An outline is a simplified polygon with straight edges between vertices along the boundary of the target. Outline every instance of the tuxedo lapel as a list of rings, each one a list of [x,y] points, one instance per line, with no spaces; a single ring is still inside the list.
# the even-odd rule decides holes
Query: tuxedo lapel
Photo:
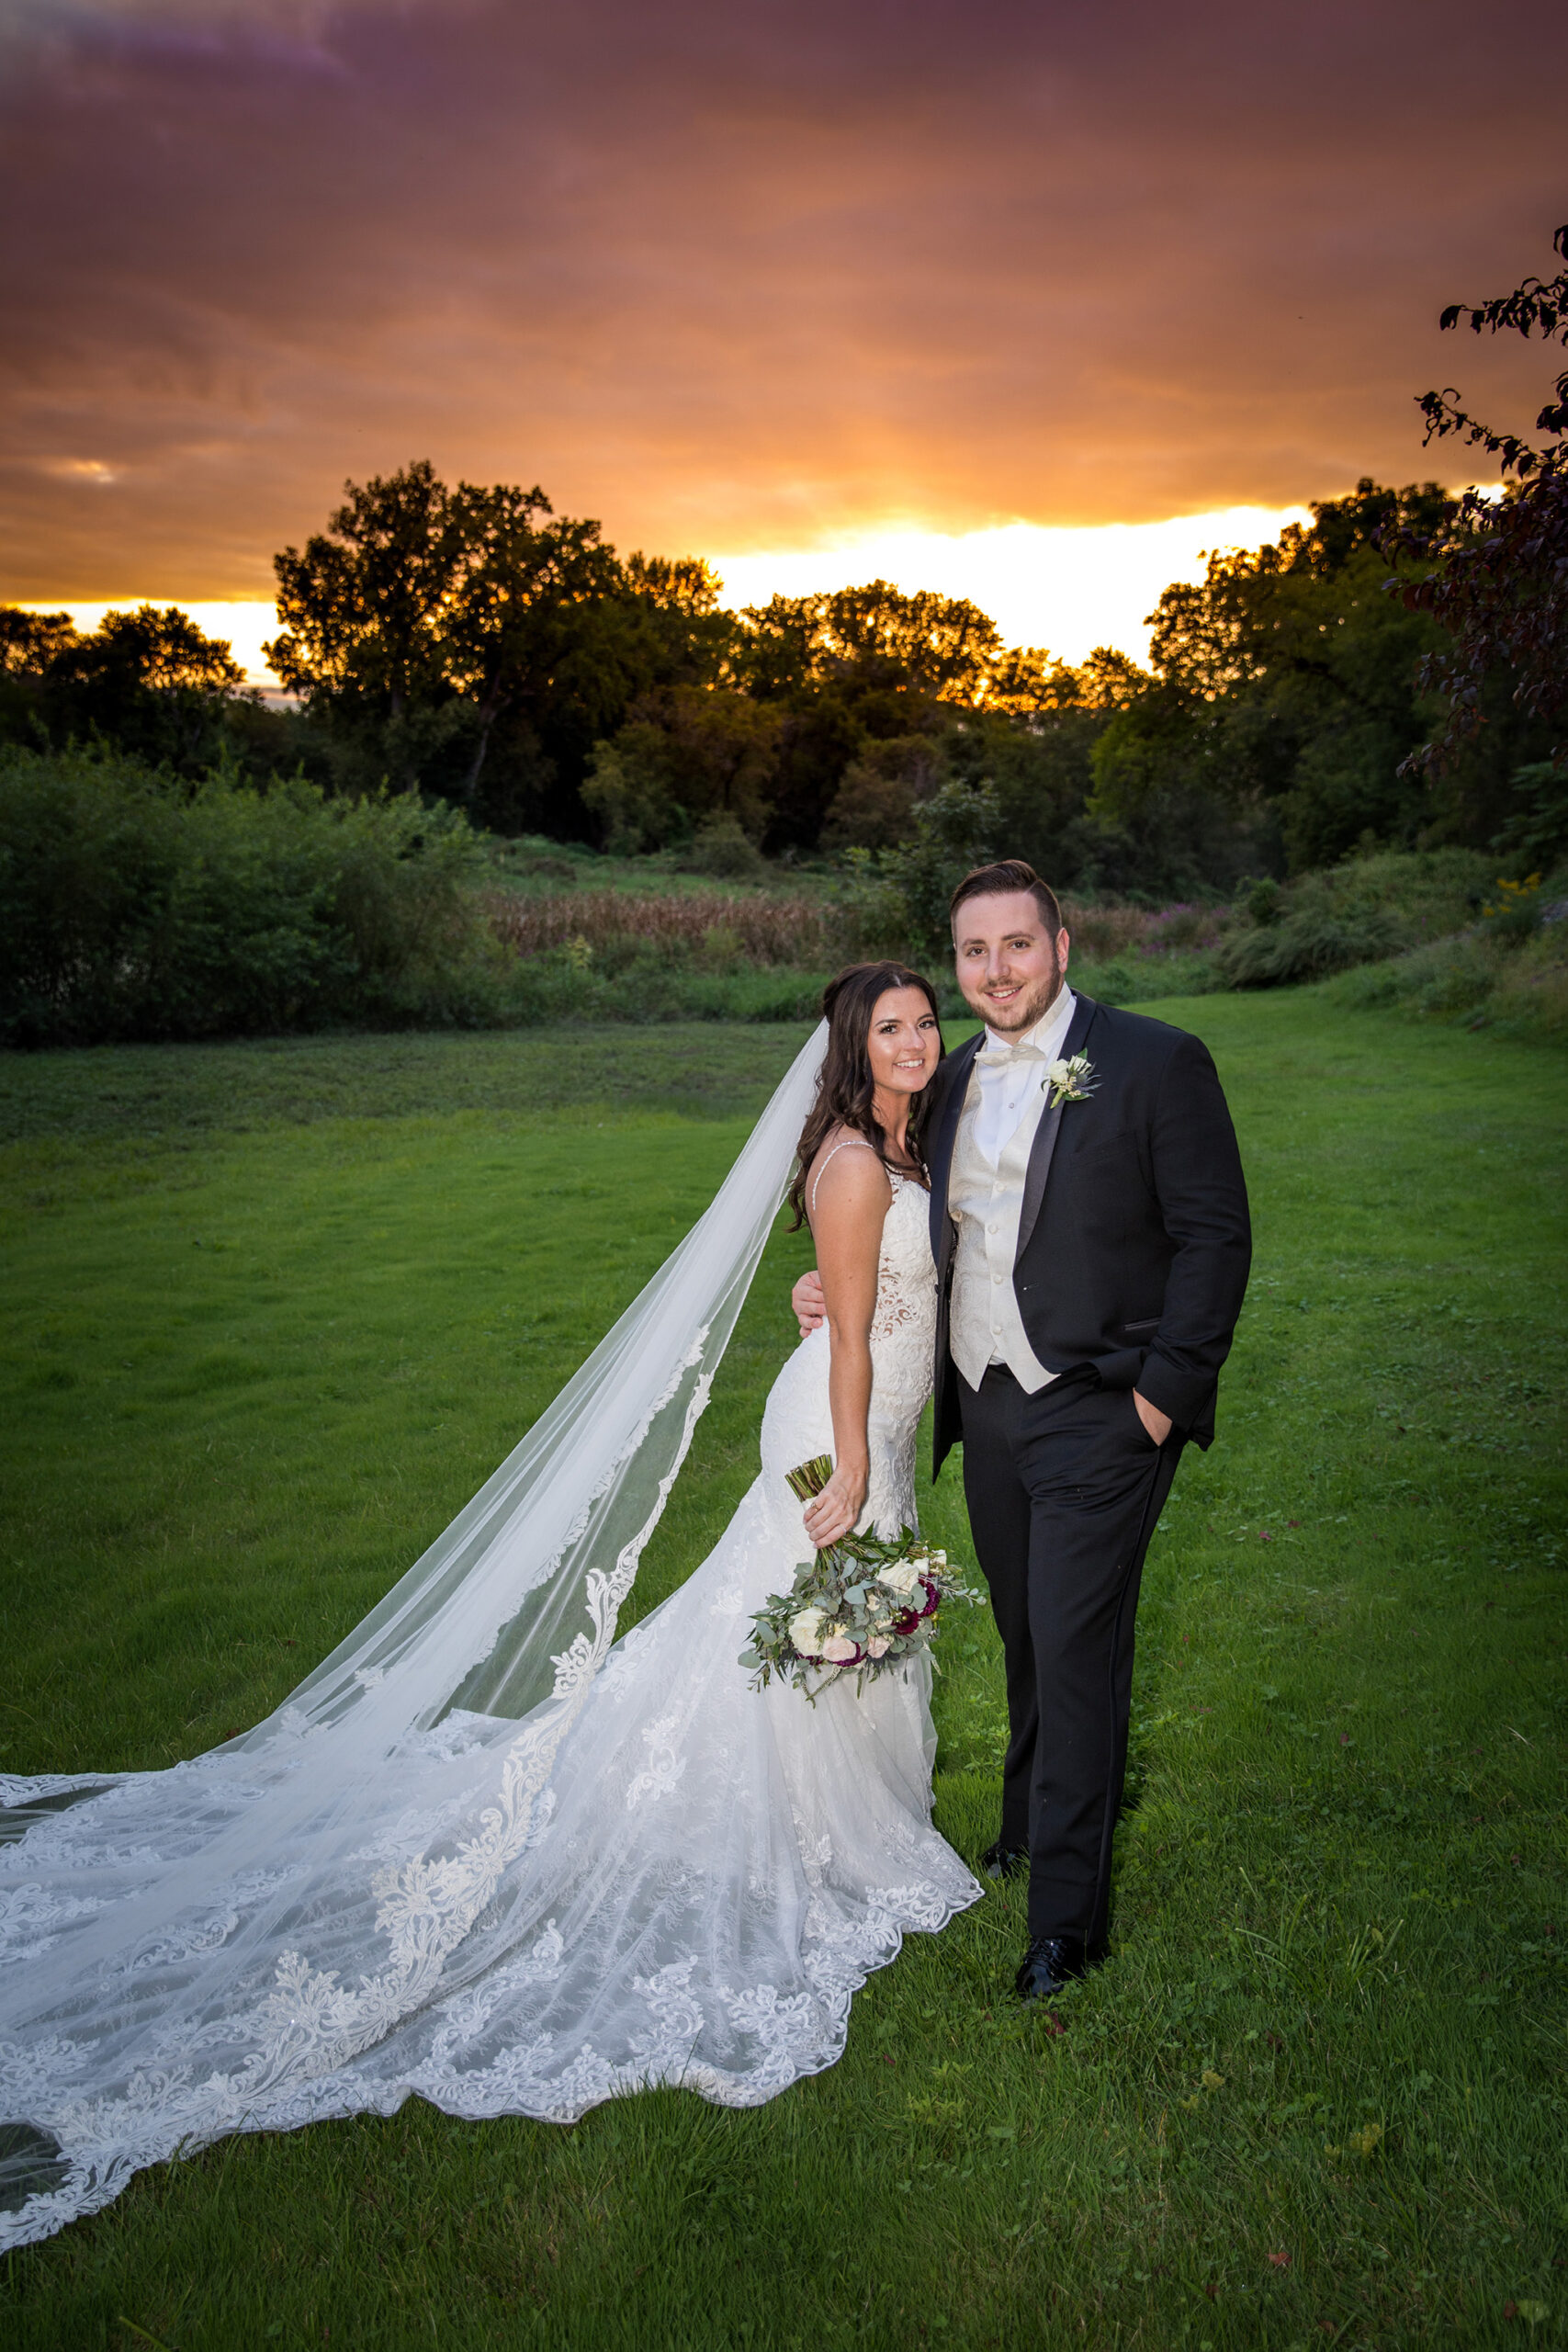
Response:
[[[1031,1151],[1021,1211],[1016,1258],[1021,1258],[1039,1215],[1066,1106],[1060,1102],[1042,1116]],[[1095,1001],[1080,995],[1058,1057],[1065,1061],[1082,1050],[1098,1008]]]
[[[935,1129],[927,1164],[931,1185],[930,1220],[933,1261],[941,1270],[949,1230],[947,1205],[950,1175],[958,1126],[974,1062],[987,1034],[983,1028],[950,1057],[953,1065],[953,1079]]]

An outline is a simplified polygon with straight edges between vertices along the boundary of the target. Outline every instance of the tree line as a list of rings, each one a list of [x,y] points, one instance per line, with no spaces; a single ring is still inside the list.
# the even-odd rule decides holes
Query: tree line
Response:
[[[360,797],[382,786],[452,804],[478,824],[638,853],[723,837],[782,859],[857,854],[863,865],[995,833],[1077,892],[1162,897],[1231,890],[1243,876],[1309,871],[1364,846],[1485,845],[1533,824],[1550,841],[1563,800],[1556,732],[1568,684],[1568,377],[1538,419],[1546,447],[1489,431],[1448,392],[1422,397],[1429,439],[1457,433],[1498,458],[1507,486],[1502,501],[1365,480],[1266,547],[1214,552],[1200,582],[1172,584],[1157,601],[1147,668],[1108,648],[1076,666],[1004,641],[976,605],[876,582],[728,613],[704,560],[616,554],[592,520],[557,516],[542,488],[443,482],[427,461],[346,488],[324,530],[276,557],[280,630],[267,655],[298,707],[280,711],[246,694],[231,655],[175,607],[114,614],[85,636],[66,617],[0,609],[0,737],[43,745],[102,741],[180,774],[299,775],[332,793]],[[1443,324],[1568,339],[1568,271],[1487,304],[1445,312]]]

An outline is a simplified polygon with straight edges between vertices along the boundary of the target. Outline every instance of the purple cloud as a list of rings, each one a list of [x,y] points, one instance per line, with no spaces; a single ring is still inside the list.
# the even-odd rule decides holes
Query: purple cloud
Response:
[[[6,49],[0,209],[8,229],[0,593],[21,596],[264,592],[273,548],[320,525],[342,481],[427,454],[449,475],[543,481],[563,511],[597,514],[620,545],[743,548],[899,517],[954,530],[1011,518],[1082,524],[1333,493],[1365,470],[1402,481],[1426,469],[1411,394],[1456,374],[1478,404],[1528,421],[1547,371],[1540,350],[1438,337],[1437,309],[1542,267],[1562,207],[1564,20],[1536,0],[1506,0],[1483,18],[1451,0],[1265,13],[1253,5],[1079,8],[1004,0],[759,6],[752,0],[325,7],[124,4],[93,10],[35,6]]]

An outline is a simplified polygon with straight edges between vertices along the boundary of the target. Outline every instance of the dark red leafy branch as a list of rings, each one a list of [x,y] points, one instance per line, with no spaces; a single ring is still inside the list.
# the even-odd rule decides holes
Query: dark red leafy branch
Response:
[[[1461,743],[1483,726],[1487,681],[1503,673],[1512,680],[1512,700],[1522,712],[1546,719],[1568,704],[1568,371],[1562,373],[1535,423],[1544,447],[1493,429],[1465,411],[1454,387],[1419,396],[1427,443],[1452,435],[1496,458],[1505,487],[1499,499],[1471,489],[1449,504],[1438,527],[1422,533],[1407,525],[1382,536],[1384,553],[1427,562],[1427,571],[1387,583],[1411,609],[1430,613],[1447,629],[1451,645],[1425,658],[1418,675],[1422,688],[1442,695],[1448,707],[1440,731],[1404,763],[1408,768],[1441,770],[1450,764]],[[1529,277],[1510,293],[1476,305],[1452,304],[1440,314],[1445,331],[1467,322],[1474,333],[1513,333],[1568,344],[1568,273],[1567,266],[1550,281]],[[1568,263],[1568,223],[1554,234],[1554,250]]]

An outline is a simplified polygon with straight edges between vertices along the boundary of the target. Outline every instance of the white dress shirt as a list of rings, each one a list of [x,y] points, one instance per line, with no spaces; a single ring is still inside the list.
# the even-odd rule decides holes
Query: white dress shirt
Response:
[[[971,1073],[968,1103],[974,1103],[978,1088],[976,1141],[986,1158],[995,1165],[1027,1110],[1032,1115],[1032,1127],[1037,1125],[1043,1102],[1043,1068],[1059,1057],[1077,1004],[1073,991],[1066,985],[1040,1021],[1019,1037],[1001,1037],[987,1027],[985,1043]]]
[[[1077,1004],[1066,986],[1040,1022],[1015,1040],[989,1032],[971,1070],[949,1178],[948,1208],[958,1230],[950,1317],[951,1354],[970,1386],[978,1390],[988,1364],[1005,1363],[1026,1393],[1035,1393],[1055,1377],[1035,1357],[1025,1334],[1012,1281],[1024,1188],[1032,1145],[1047,1100],[1046,1074],[1059,1057]]]

